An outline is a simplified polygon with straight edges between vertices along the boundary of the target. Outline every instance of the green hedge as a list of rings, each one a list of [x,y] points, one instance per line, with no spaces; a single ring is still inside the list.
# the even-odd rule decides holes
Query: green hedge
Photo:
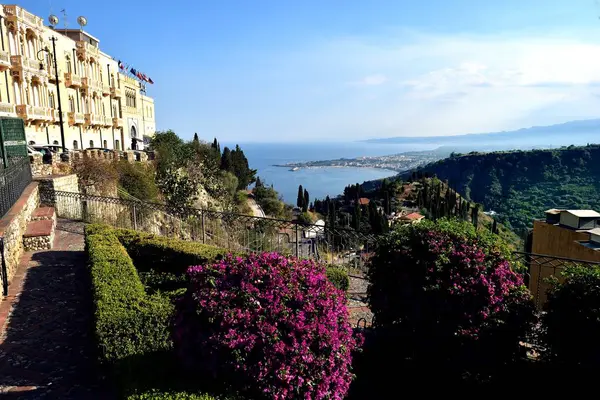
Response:
[[[151,270],[178,274],[184,274],[189,266],[211,263],[221,259],[230,252],[229,250],[199,243],[157,236],[145,233],[124,229],[115,230],[115,234],[126,249],[139,271],[146,271]]]
[[[91,274],[95,309],[95,332],[101,352],[101,361],[109,363],[153,351],[162,351],[170,348],[168,324],[173,308],[168,299],[158,296],[147,296],[132,260],[111,229],[105,226],[91,225],[86,227],[85,240]]]
[[[205,394],[198,394],[186,392],[170,392],[152,391],[137,394],[127,397],[127,400],[215,400],[215,397]]]
[[[337,288],[343,291],[348,291],[350,283],[348,273],[343,269],[335,266],[329,265],[327,268],[326,272],[328,280]]]

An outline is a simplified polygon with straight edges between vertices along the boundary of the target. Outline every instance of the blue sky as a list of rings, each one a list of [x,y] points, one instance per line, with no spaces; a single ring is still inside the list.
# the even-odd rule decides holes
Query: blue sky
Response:
[[[17,4],[40,16],[67,10],[69,27],[75,27],[78,14],[88,17],[87,31],[101,40],[101,49],[146,73],[157,83],[148,89],[156,101],[157,129],[172,129],[184,138],[192,138],[194,131],[207,140],[215,136],[223,141],[258,142],[313,140],[318,141],[356,140],[376,137],[445,135],[506,130],[600,116],[600,8],[594,0],[268,0],[126,1],[26,0]]]

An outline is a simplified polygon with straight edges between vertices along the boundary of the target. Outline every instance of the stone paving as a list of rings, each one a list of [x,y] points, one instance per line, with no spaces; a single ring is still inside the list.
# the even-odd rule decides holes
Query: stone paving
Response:
[[[348,292],[348,305],[350,317],[349,318],[352,327],[360,327],[362,328],[371,326],[373,317],[373,315],[366,302],[366,298],[368,282],[361,273],[352,273],[350,276],[350,284]]]
[[[113,398],[96,369],[96,357],[93,341],[91,297],[89,277],[85,270],[86,261],[83,240],[83,224],[59,220],[52,250],[24,253],[17,274],[9,288],[9,295],[0,305],[0,398],[39,399],[109,399]]]

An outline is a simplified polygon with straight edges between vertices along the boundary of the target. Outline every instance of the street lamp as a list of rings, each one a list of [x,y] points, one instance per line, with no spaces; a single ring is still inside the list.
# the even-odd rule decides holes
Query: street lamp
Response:
[[[66,153],[65,140],[63,118],[62,107],[61,103],[60,90],[60,84],[57,65],[56,46],[56,41],[58,40],[54,35],[48,40],[52,41],[52,48],[53,57],[54,69],[56,84],[58,105],[59,119],[61,138],[62,145],[62,149],[63,153]],[[54,28],[59,22],[58,18],[54,15],[50,15],[49,20],[50,25]],[[50,50],[46,47],[37,52],[37,58],[39,61],[43,61],[43,57],[44,56],[40,57],[40,53],[44,52],[49,54]],[[40,70],[44,70],[44,65],[40,62]]]

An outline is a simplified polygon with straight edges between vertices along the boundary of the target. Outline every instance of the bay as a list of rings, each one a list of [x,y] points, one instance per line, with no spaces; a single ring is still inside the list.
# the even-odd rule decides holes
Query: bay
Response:
[[[323,199],[327,196],[335,196],[342,193],[345,186],[366,181],[394,176],[397,172],[389,170],[370,168],[303,168],[293,172],[284,167],[275,167],[274,164],[283,164],[291,162],[299,162],[387,155],[410,151],[427,150],[437,147],[430,145],[382,144],[375,143],[349,142],[345,143],[239,143],[249,161],[250,167],[258,170],[257,174],[263,182],[273,185],[283,198],[286,203],[295,204],[297,196],[298,186],[301,185],[309,191],[311,200],[316,198]],[[220,147],[236,145],[222,143]]]

